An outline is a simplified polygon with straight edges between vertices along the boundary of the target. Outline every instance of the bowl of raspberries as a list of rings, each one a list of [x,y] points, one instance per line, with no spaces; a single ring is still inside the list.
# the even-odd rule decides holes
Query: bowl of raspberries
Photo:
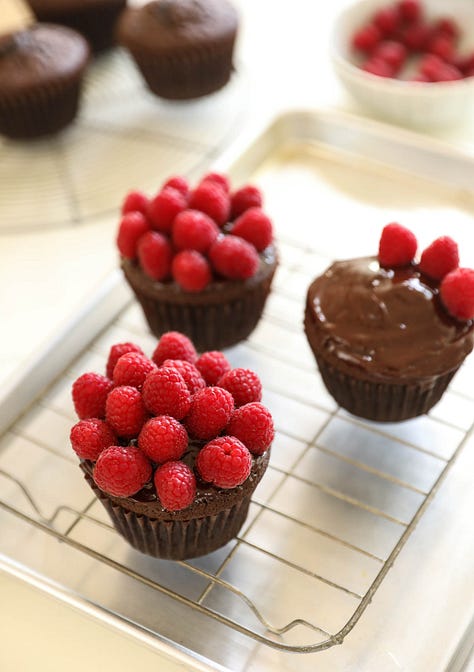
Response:
[[[452,125],[469,118],[474,111],[474,4],[469,0],[364,0],[348,7],[335,22],[332,43],[332,59],[336,74],[349,92],[358,102],[382,119],[421,130]]]
[[[110,349],[104,372],[84,372],[72,384],[72,401],[79,421],[70,430],[71,447],[78,457],[85,479],[108,513],[115,528],[131,546],[146,554],[163,559],[182,560],[210,553],[236,537],[246,518],[252,494],[266,471],[274,434],[274,425],[270,411],[261,403],[262,385],[258,375],[250,369],[232,366],[221,351],[208,351],[198,354],[191,340],[180,332],[171,331],[163,334],[154,350],[148,357],[136,343],[116,343]]]

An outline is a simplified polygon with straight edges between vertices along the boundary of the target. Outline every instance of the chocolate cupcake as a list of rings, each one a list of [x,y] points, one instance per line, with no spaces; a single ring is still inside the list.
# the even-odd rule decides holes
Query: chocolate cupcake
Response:
[[[167,99],[193,99],[209,94],[223,87],[229,81],[233,68],[233,54],[238,25],[238,16],[232,5],[226,0],[154,0],[139,8],[128,8],[120,19],[117,32],[118,40],[131,54],[148,87],[154,94]]]
[[[451,239],[439,239],[424,252],[419,263],[415,263],[416,242],[411,241],[409,252],[399,255],[398,232],[402,231],[401,239],[407,230],[395,224],[384,228],[378,257],[367,257],[335,262],[308,287],[304,323],[307,338],[316,359],[321,376],[329,392],[341,407],[358,416],[377,421],[400,421],[426,413],[439,401],[452,378],[474,345],[474,306],[460,310],[447,295],[449,283],[461,282],[456,296],[466,295],[466,283],[473,283],[474,271],[457,268],[457,248]],[[454,251],[446,267],[446,253],[430,252],[447,247]]]
[[[247,338],[257,325],[263,310],[277,265],[277,258],[271,221],[261,208],[262,197],[258,189],[249,185],[231,194],[226,176],[213,174],[206,176],[192,192],[183,178],[171,178],[153,199],[141,195],[141,202],[134,191],[125,200],[117,239],[124,275],[141,306],[151,331],[157,336],[169,330],[177,330],[189,336],[200,351],[226,348]]]
[[[86,41],[79,33],[65,27],[45,24],[37,24],[23,31],[3,36],[0,40],[0,133],[12,138],[33,138],[54,133],[62,129],[72,122],[77,115],[84,72],[88,62],[90,50]]]
[[[128,343],[116,344],[110,351],[107,371],[113,370],[112,380],[99,374],[85,373],[74,382],[72,392],[75,409],[81,420],[71,429],[71,443],[88,483],[108,513],[115,528],[135,548],[146,554],[165,559],[181,560],[207,554],[226,544],[237,535],[247,516],[251,496],[267,468],[274,429],[270,412],[260,403],[261,385],[257,375],[247,369],[232,369],[222,353],[210,352],[198,358],[193,346],[184,335],[172,331],[162,337],[151,359],[147,358],[136,345]]]
[[[95,52],[99,52],[112,46],[115,42],[114,33],[117,20],[127,3],[127,0],[28,0],[30,6],[39,21],[65,25],[78,31],[87,39]]]

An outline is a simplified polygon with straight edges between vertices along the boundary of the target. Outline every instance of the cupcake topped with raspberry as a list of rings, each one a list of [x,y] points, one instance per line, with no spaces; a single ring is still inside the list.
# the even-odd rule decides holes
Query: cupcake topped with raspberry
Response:
[[[399,421],[425,413],[440,399],[450,381],[474,345],[474,270],[460,267],[457,244],[446,235],[435,240],[417,257],[418,243],[413,233],[398,223],[392,223],[383,228],[379,243],[378,255],[335,262],[308,289],[305,313],[305,331],[328,391],[342,407],[356,415],[377,421]]]
[[[253,331],[261,316],[277,264],[272,222],[263,209],[263,195],[255,185],[246,185],[232,192],[228,177],[219,173],[209,173],[192,189],[185,177],[177,176],[168,179],[153,198],[137,191],[130,192],[124,199],[117,238],[123,272],[141,305],[151,330],[157,337],[168,330],[177,330],[189,336],[200,351],[224,348],[243,340]]]
[[[130,544],[145,553],[163,558],[184,559],[208,553],[225,544],[237,535],[246,517],[251,495],[267,468],[274,429],[271,414],[261,402],[262,386],[258,376],[251,370],[232,367],[220,351],[209,351],[198,356],[193,344],[186,336],[178,332],[168,332],[162,336],[150,359],[134,343],[120,343],[111,347],[105,374],[85,373],[74,382],[72,389],[73,404],[80,419],[71,430],[71,445],[79,457],[87,481],[108,512],[115,527]]]

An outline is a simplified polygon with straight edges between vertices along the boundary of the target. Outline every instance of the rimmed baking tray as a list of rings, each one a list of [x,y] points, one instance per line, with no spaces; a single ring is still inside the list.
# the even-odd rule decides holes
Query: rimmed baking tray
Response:
[[[111,342],[133,339],[150,351],[154,343],[119,274],[113,276],[103,294],[58,336],[62,349],[39,357],[29,373],[40,384],[51,383],[32,404],[23,380],[18,380],[3,408],[3,424],[13,422],[0,444],[0,549],[4,569],[121,628],[159,650],[176,651],[193,665],[237,671],[276,669],[444,670],[469,647],[473,594],[467,590],[472,580],[473,543],[468,513],[473,497],[467,474],[472,470],[473,380],[474,364],[468,359],[441,402],[426,416],[396,425],[363,422],[338,409],[321,384],[301,327],[306,286],[332,259],[376,252],[381,227],[394,219],[414,229],[422,246],[444,233],[459,241],[463,265],[473,265],[474,161],[438,143],[351,116],[313,111],[293,111],[283,114],[268,127],[241,138],[213,168],[228,171],[234,184],[252,181],[264,189],[267,210],[274,219],[282,261],[263,319],[249,340],[227,351],[232,364],[257,369],[264,383],[264,399],[276,418],[277,433],[271,466],[256,493],[245,528],[237,540],[207,557],[184,563],[151,560],[132,550],[116,535],[82,479],[68,444],[69,427],[75,421],[69,397],[70,382],[82,371],[102,369]],[[47,368],[60,374],[47,382]]]

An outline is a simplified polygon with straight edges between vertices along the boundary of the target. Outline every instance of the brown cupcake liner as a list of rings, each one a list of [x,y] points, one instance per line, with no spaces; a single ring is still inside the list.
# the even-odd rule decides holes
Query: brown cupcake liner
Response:
[[[79,107],[82,79],[82,72],[80,75],[70,79],[52,83],[10,96],[0,95],[0,133],[8,137],[18,139],[29,139],[51,134],[59,131],[71,123],[77,115]]]
[[[316,359],[321,376],[328,391],[340,406],[354,415],[367,419],[379,422],[396,422],[406,420],[427,413],[440,399],[456,372],[457,368],[445,374],[418,381],[399,384],[362,380],[349,375],[335,368],[324,359],[315,353]]]
[[[225,292],[206,293],[205,298],[182,292],[179,296],[179,302],[162,284],[163,290],[156,290],[157,284],[147,292],[142,282],[138,283],[135,275],[125,264],[122,265],[126,278],[133,290],[142,308],[150,329],[158,338],[164,333],[171,330],[179,331],[187,335],[193,342],[198,351],[219,350],[229,347],[247,338],[258,324],[269,293],[274,273],[274,268],[257,282],[247,284],[243,282],[237,294],[230,297]]]
[[[232,59],[233,59],[234,40],[214,47],[182,48],[178,54],[153,54],[137,47],[129,48],[131,54],[149,89],[156,95],[166,99],[175,100],[183,100],[197,98],[210,94],[224,87],[230,79],[233,69]]]

